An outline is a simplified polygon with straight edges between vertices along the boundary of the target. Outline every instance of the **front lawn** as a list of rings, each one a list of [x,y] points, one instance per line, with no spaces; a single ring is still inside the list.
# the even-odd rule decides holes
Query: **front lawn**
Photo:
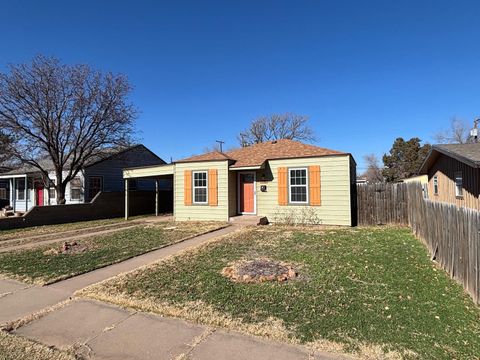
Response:
[[[36,247],[31,249],[19,250],[0,254],[0,275],[32,283],[47,284],[93,270],[111,264],[169,245],[188,238],[224,227],[224,223],[204,222],[184,222],[180,223],[166,222],[160,222],[153,225],[140,225],[133,228],[120,231],[110,234],[94,236],[77,240],[76,246],[72,241],[70,250],[62,252],[62,243],[50,244]]]
[[[458,359],[478,359],[480,352],[480,311],[458,285],[432,263],[423,245],[413,237],[408,229],[387,227],[382,228],[334,229],[329,230],[264,227],[240,232],[148,267],[84,289],[79,295],[166,315],[181,317],[209,325],[225,327],[270,338],[304,344],[325,350],[354,352],[361,357],[379,358],[387,353],[393,358]],[[227,268],[237,260],[273,260],[292,266],[298,272],[298,277],[285,281],[243,282],[235,282],[225,276]]]
[[[86,221],[52,225],[48,225],[24,228],[7,230],[0,230],[0,241],[22,238],[40,236],[48,234],[55,234],[61,232],[99,227],[126,222],[124,218],[114,218],[112,219],[106,219]],[[138,217],[134,219],[141,218]]]

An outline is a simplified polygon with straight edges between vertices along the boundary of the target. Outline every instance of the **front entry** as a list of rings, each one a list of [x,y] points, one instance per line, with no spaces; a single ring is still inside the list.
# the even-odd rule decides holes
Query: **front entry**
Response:
[[[38,186],[35,189],[35,195],[36,203],[35,205],[39,206],[43,206],[44,204],[44,189],[42,185],[42,187]]]
[[[256,214],[255,193],[255,172],[250,172],[248,173],[239,173],[239,214]]]

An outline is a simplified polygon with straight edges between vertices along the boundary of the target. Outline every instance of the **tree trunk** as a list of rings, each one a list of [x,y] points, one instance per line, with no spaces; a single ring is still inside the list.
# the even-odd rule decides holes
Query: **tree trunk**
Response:
[[[61,174],[58,174],[57,172],[56,178],[56,182],[55,186],[56,192],[56,203],[59,204],[65,204],[66,201],[65,198],[66,184],[63,183]]]

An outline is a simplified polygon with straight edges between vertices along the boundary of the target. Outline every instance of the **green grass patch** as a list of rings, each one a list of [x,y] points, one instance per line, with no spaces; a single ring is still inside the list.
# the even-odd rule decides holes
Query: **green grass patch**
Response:
[[[190,251],[147,268],[138,270],[86,289],[82,295],[172,316],[178,316],[212,325],[226,326],[231,328],[325,348],[332,350],[334,345],[340,344],[343,350],[367,356],[368,349],[406,358],[445,359],[478,359],[480,352],[480,310],[464,292],[462,288],[431,262],[424,246],[410,234],[410,230],[401,228],[371,228],[320,230],[293,229],[267,227],[233,234],[225,239],[205,245],[200,250]],[[221,275],[221,270],[233,261],[262,257],[295,264],[299,273],[298,279],[286,282],[234,283]]]
[[[165,222],[152,225],[143,225],[110,234],[91,237],[77,240],[79,246],[87,248],[84,252],[69,254],[55,254],[54,250],[59,249],[62,243],[51,244],[28,249],[9,252],[0,254],[0,274],[12,278],[31,283],[44,284],[53,282],[97,269],[174,243],[190,237],[214,230],[225,226],[225,224],[208,222],[187,222],[179,223]]]

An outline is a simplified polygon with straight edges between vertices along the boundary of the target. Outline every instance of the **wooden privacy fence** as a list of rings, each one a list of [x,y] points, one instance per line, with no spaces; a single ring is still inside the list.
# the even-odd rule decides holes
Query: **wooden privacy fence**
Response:
[[[480,303],[480,211],[464,208],[451,204],[428,200],[423,198],[421,186],[417,183],[401,184],[380,184],[358,185],[357,189],[358,197],[358,225],[398,224],[410,226],[415,235],[423,241],[428,249],[433,259],[456,280],[463,285],[465,289],[472,297],[476,303]]]
[[[363,226],[374,225],[391,224],[408,225],[408,199],[407,184],[391,184],[377,183],[379,184],[357,185],[357,192],[358,224]]]

